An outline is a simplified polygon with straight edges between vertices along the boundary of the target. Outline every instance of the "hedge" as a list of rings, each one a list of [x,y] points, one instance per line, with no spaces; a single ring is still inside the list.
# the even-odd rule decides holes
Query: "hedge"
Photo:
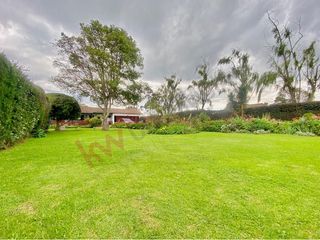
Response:
[[[225,119],[230,118],[235,116],[235,113],[231,112],[233,111],[223,110],[187,110],[189,111],[184,111],[176,113],[177,116],[185,118],[193,117],[197,117],[201,114],[206,114],[209,118],[214,120]]]
[[[261,117],[266,114],[270,115],[271,118],[285,120],[290,120],[292,119],[301,117],[306,113],[320,114],[320,101],[316,101],[312,102],[297,103],[281,104],[274,104],[266,106],[263,106],[245,109],[245,115],[255,117]]]
[[[282,104],[275,104],[250,108],[245,109],[244,112],[246,116],[262,118],[264,115],[268,115],[272,118],[282,120],[290,120],[301,117],[306,113],[320,114],[320,101],[315,101],[313,102],[296,103]],[[193,117],[197,117],[203,113],[210,117],[213,120],[226,119],[234,117],[236,114],[230,111],[226,110],[220,110],[216,111],[212,110],[190,110],[176,113],[177,116],[185,118]]]
[[[13,64],[6,58],[4,54],[0,54],[0,149],[5,148],[26,137],[32,133],[37,131],[40,129],[46,129],[48,126],[48,122],[49,104],[43,90],[39,87],[32,84],[17,66]]]

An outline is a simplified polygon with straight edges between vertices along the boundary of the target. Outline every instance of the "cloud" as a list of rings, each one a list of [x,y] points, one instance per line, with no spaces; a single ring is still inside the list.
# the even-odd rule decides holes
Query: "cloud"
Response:
[[[51,44],[59,37],[61,32],[76,35],[79,31],[79,23],[97,19],[106,24],[113,24],[124,28],[136,40],[144,58],[144,80],[149,81],[152,86],[157,86],[162,82],[164,77],[175,73],[185,81],[186,86],[190,80],[197,78],[195,68],[205,59],[215,67],[217,60],[221,57],[229,54],[234,47],[250,53],[252,63],[257,71],[262,72],[268,69],[268,57],[270,53],[268,46],[272,43],[271,28],[266,16],[268,10],[282,23],[287,23],[294,27],[301,16],[302,28],[306,42],[320,38],[320,19],[316,17],[320,11],[320,2],[316,0],[298,1],[299,0],[274,1],[251,0],[245,1],[201,0],[166,0],[162,1],[148,0],[137,0],[111,1],[95,0],[91,1],[79,0],[25,0],[3,0],[0,9],[0,48],[9,58],[18,62],[29,69],[28,74],[33,81],[42,87],[48,92],[63,91],[48,81],[58,72],[51,64],[57,52]],[[212,108],[216,109],[223,108],[227,102],[225,96],[218,96],[215,100]],[[262,101],[273,102],[275,90],[270,90],[263,97]]]

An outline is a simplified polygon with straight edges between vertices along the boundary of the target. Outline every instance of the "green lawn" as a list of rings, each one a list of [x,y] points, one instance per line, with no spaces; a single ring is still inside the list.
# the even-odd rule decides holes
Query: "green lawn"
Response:
[[[102,162],[94,161],[90,168],[75,144],[76,139],[82,142],[87,148],[88,144],[95,141],[104,144],[106,133],[99,130],[85,129],[49,133],[45,139],[30,139],[10,149],[0,152],[0,238],[175,238],[320,238],[320,138],[283,135],[261,135],[206,133],[164,136],[156,135],[145,135],[143,131],[135,130],[124,130],[123,149],[113,146],[113,157],[101,154]],[[112,130],[108,134],[117,137],[117,130]]]

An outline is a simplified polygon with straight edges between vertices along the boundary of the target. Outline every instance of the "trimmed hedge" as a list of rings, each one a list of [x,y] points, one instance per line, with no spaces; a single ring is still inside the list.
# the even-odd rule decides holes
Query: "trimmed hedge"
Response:
[[[198,117],[203,114],[207,115],[209,118],[214,120],[225,119],[230,118],[235,116],[235,113],[231,112],[233,111],[221,110],[216,110],[218,111],[210,110],[187,110],[189,111],[184,111],[176,113],[176,114],[178,117],[187,118],[191,118]]]
[[[37,133],[39,129],[47,129],[49,122],[48,120],[49,106],[48,100],[45,95],[43,90],[31,83],[18,67],[10,62],[5,56],[4,54],[0,54],[0,149],[2,149],[12,145],[16,142],[26,137],[32,133]]]
[[[270,105],[251,108],[248,108],[244,110],[245,115],[248,116],[260,118],[266,115],[270,115],[271,118],[283,120],[290,120],[301,117],[306,113],[320,114],[320,101],[316,101],[312,102],[282,104],[274,104]],[[202,114],[206,114],[209,118],[213,120],[226,119],[236,116],[236,113],[226,110],[220,110],[216,111],[212,110],[191,110],[187,111],[176,113],[177,116],[184,118],[194,117],[198,117]]]
[[[290,120],[292,119],[301,117],[306,113],[320,114],[320,101],[315,101],[313,102],[295,103],[283,104],[274,104],[266,106],[262,106],[258,107],[245,109],[245,113],[247,116],[258,117],[262,117],[267,114],[270,115],[271,118],[285,120]]]

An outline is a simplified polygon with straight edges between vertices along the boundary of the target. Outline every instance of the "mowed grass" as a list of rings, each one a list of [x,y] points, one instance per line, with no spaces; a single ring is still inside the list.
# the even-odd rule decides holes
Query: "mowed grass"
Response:
[[[102,161],[93,161],[93,168],[88,165],[75,143],[78,139],[88,149],[89,144],[95,141],[105,145],[105,135],[118,139],[117,129],[107,133],[97,129],[83,129],[49,133],[47,137],[42,139],[30,139],[10,149],[0,152],[0,238],[320,238],[320,137],[302,137],[286,135],[263,135],[204,133],[172,136],[147,135],[141,130],[123,130],[123,148],[112,145],[113,157],[103,154],[99,149],[94,150],[101,156]]]

